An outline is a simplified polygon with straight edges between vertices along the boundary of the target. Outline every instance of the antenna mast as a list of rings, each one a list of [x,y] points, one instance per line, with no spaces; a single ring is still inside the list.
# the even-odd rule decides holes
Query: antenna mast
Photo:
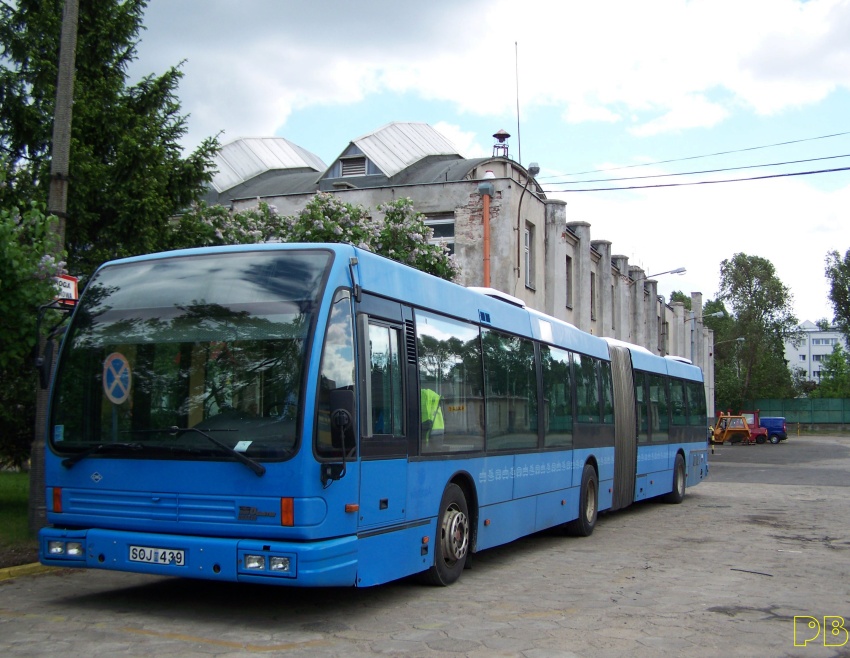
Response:
[[[515,40],[515,66],[516,88],[516,103],[517,125],[517,140],[518,162],[522,164],[521,153],[520,117],[519,88],[518,63],[518,44]]]

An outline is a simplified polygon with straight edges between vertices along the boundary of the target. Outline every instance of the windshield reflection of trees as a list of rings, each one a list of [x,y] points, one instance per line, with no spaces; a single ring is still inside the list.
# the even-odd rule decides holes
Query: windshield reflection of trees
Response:
[[[303,351],[309,316],[301,311],[307,304],[248,304],[249,310],[195,300],[192,304],[168,309],[150,309],[121,312],[102,306],[77,325],[62,387],[60,408],[65,419],[66,438],[115,439],[111,434],[117,424],[118,432],[149,433],[148,440],[201,446],[205,441],[194,432],[173,436],[149,432],[174,426],[221,432],[220,439],[233,446],[238,441],[255,442],[246,449],[250,455],[278,454],[281,448],[294,448],[304,355]],[[112,405],[103,396],[101,367],[106,354],[114,349],[124,350],[133,370],[131,400],[121,405]],[[86,432],[87,417],[101,419],[96,432]],[[78,387],[83,397],[78,405],[73,403]],[[88,387],[79,387],[79,382],[89,382]],[[81,413],[76,423],[70,418]]]

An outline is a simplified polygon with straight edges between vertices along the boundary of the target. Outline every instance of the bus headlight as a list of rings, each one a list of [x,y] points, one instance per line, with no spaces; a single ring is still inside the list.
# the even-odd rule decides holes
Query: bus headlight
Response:
[[[84,551],[82,542],[67,542],[65,549],[68,556],[77,557],[82,556]]]
[[[282,557],[272,556],[270,559],[270,570],[276,572],[285,572],[290,570],[290,559],[287,557]]]
[[[265,556],[261,555],[255,555],[245,554],[245,568],[249,570],[265,570]]]
[[[48,554],[53,555],[61,555],[65,553],[65,542],[61,541],[48,541]]]

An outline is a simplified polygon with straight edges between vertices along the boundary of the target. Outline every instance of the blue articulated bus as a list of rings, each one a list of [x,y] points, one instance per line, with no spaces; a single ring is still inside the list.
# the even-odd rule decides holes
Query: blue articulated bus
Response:
[[[705,399],[700,368],[626,344],[603,340],[519,304],[447,282],[346,244],[265,244],[187,250],[119,260],[103,265],[86,286],[63,339],[51,390],[45,469],[48,526],[40,531],[40,558],[43,564],[291,586],[371,586],[414,574],[436,585],[449,585],[459,577],[471,554],[553,526],[583,537],[592,533],[599,511],[620,509],[640,499],[661,496],[674,503],[708,474]]]

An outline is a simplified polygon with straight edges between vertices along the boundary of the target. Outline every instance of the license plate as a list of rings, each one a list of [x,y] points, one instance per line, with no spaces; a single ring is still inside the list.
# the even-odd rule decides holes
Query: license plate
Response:
[[[129,546],[129,561],[159,564],[182,566],[185,564],[185,557],[184,550],[159,548],[139,546]]]

